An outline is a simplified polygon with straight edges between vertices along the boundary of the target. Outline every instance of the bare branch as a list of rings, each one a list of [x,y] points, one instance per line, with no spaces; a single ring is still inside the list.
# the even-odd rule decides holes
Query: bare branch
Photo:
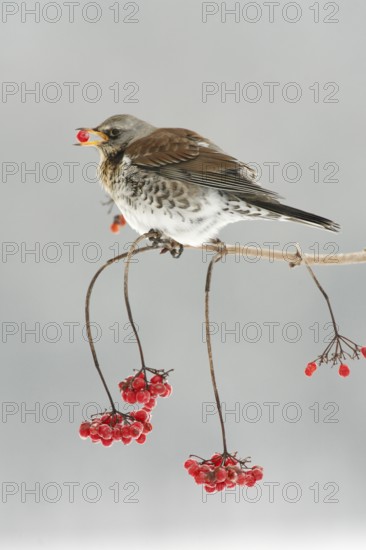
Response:
[[[297,252],[291,254],[278,249],[278,251],[267,248],[234,245],[224,245],[223,243],[205,244],[199,247],[191,246],[184,246],[188,249],[201,249],[207,253],[212,252],[219,252],[225,246],[226,250],[226,254],[235,255],[251,258],[257,258],[266,259],[272,261],[286,261],[292,267],[306,263],[310,265],[348,265],[360,263],[366,263],[366,249],[356,252],[333,254],[302,254],[300,258]]]

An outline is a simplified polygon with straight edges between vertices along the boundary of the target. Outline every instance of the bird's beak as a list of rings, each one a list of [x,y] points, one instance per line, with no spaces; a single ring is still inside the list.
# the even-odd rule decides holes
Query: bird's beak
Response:
[[[104,133],[94,129],[88,128],[78,128],[75,130],[79,131],[81,130],[86,132],[90,134],[91,135],[96,136],[101,139],[89,141],[76,143],[75,145],[82,146],[98,146],[108,141],[109,137]]]

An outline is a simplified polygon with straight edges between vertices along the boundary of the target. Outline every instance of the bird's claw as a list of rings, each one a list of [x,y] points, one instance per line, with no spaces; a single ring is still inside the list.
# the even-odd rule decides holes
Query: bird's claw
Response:
[[[169,251],[171,255],[174,259],[178,259],[182,254],[184,249],[184,247],[182,244],[172,240],[168,244],[168,245],[163,248],[161,254],[164,250],[164,253]]]
[[[162,232],[157,230],[152,229],[149,233],[151,233],[151,237],[148,237],[149,241],[151,242],[153,247],[157,247],[162,244],[161,254],[169,252],[173,258],[177,259],[181,256],[184,249],[183,245],[172,239],[164,238]]]
[[[148,237],[148,239],[151,243],[154,248],[155,246],[155,248],[162,244],[163,241],[162,236],[162,232],[157,230],[151,229],[148,234],[152,234]]]

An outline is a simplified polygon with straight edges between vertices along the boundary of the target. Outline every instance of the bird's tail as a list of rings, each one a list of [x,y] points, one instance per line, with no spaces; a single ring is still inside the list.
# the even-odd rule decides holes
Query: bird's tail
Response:
[[[276,214],[279,214],[279,217],[283,218],[289,221],[294,221],[323,228],[330,231],[337,232],[340,230],[340,225],[328,219],[302,210],[278,203],[266,203],[264,202],[260,204],[256,200],[256,205]]]

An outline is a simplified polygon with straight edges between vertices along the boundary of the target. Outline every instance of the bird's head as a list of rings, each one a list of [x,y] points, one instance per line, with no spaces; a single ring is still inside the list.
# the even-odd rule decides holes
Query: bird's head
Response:
[[[147,135],[154,131],[156,128],[146,122],[131,115],[116,115],[107,119],[95,128],[78,128],[77,130],[84,132],[96,138],[91,140],[83,141],[75,145],[86,146],[93,146],[98,148],[103,157],[112,156],[124,150],[130,143]]]

